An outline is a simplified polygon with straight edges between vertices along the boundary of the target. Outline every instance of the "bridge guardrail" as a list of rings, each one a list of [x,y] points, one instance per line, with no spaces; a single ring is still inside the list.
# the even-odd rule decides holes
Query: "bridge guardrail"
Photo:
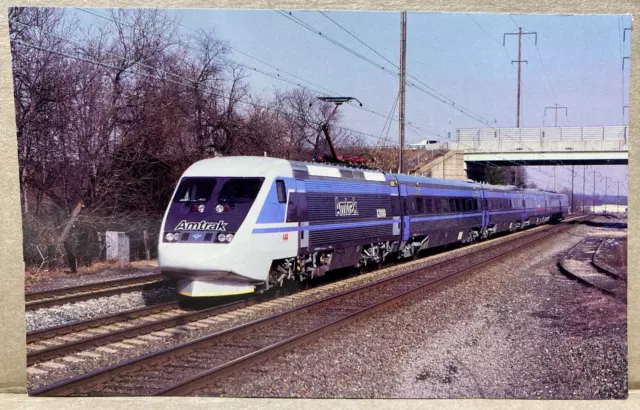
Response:
[[[596,140],[607,141],[627,141],[628,137],[628,126],[601,126],[599,127],[539,127],[517,128],[480,128],[458,129],[456,132],[456,141],[462,142],[509,141],[527,142],[530,141],[592,141]]]
[[[592,151],[628,151],[628,144],[626,140],[617,141],[607,140],[574,140],[552,141],[529,141],[524,145],[518,141],[506,141],[483,141],[463,142],[451,145],[457,145],[456,149],[463,150],[467,152],[568,152],[575,151],[579,152]]]

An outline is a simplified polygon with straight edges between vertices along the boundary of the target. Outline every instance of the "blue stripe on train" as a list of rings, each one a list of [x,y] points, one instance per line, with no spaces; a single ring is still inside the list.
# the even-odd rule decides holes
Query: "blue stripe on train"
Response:
[[[373,221],[353,222],[349,223],[335,224],[313,225],[301,227],[294,226],[288,227],[254,228],[251,233],[272,233],[281,232],[306,231],[341,229],[357,227],[373,226],[391,224],[399,220],[385,219],[387,220]],[[418,222],[430,220],[434,221],[450,219],[461,217],[477,217],[483,215],[480,213],[475,213],[471,214],[460,214],[424,217],[411,217],[405,216],[402,221],[406,224],[412,222]],[[402,240],[408,239],[408,225],[405,225],[406,238]]]
[[[307,192],[322,192],[334,194],[379,194],[390,195],[393,189],[397,191],[397,188],[391,188],[387,183],[373,182],[359,182],[345,183],[341,182],[314,180],[310,179],[304,181]]]
[[[475,217],[482,216],[482,213],[473,213],[471,214],[457,214],[440,216],[422,217],[411,217],[410,220],[412,222],[419,222],[433,220],[441,220],[452,219],[462,217]]]
[[[494,215],[510,213],[522,213],[523,210],[521,209],[516,209],[518,210],[502,211],[489,211],[490,216],[491,215]]]
[[[416,193],[416,187],[407,187],[408,196],[425,196],[448,197],[473,197],[473,193],[476,192],[475,198],[480,199],[480,191],[467,189],[468,190],[458,189],[449,189],[429,188],[419,187],[420,193]]]
[[[355,222],[349,223],[334,224],[318,225],[283,227],[261,228],[254,228],[252,233],[270,233],[281,232],[304,231],[329,230],[332,229],[341,229],[357,227],[374,226],[389,224],[395,223],[393,219],[386,219],[388,220]]]

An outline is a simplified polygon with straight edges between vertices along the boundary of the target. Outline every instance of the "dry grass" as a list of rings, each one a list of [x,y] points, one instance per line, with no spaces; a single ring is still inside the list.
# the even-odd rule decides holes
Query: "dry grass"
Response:
[[[74,274],[68,270],[63,268],[47,269],[27,268],[25,271],[25,285],[30,286],[52,278],[68,276],[78,276],[96,274],[106,270],[121,270],[138,269],[142,270],[149,269],[155,269],[158,265],[157,260],[143,260],[131,262],[128,266],[121,267],[118,261],[103,261],[97,262],[89,266],[84,266],[78,267],[78,272]]]

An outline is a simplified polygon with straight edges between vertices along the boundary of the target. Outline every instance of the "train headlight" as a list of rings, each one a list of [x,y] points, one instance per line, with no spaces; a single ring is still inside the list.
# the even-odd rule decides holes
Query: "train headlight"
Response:
[[[175,238],[176,240],[178,235],[176,233],[175,237],[173,233],[168,233],[165,235],[165,239],[170,242],[174,241]]]
[[[219,242],[225,242],[226,238],[225,234],[222,234],[222,233],[218,235],[217,238]]]
[[[232,238],[233,240],[234,235],[232,234],[227,234],[226,236],[226,240],[227,242],[231,242]]]
[[[224,206],[220,204],[218,204],[215,208],[216,212],[221,213],[224,211]]]

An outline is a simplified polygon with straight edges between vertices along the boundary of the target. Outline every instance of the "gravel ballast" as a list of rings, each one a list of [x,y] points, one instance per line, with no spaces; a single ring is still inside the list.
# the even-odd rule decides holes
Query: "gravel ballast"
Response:
[[[565,252],[589,234],[593,227],[577,226],[571,232],[534,246],[505,261],[455,280],[384,312],[380,312],[311,343],[285,353],[249,370],[240,372],[219,383],[196,391],[195,395],[251,397],[418,398],[549,398],[583,399],[626,398],[627,391],[626,304],[567,278],[557,271],[555,263]]]
[[[164,335],[154,338],[139,337],[137,341],[144,343],[129,345],[125,342],[106,345],[104,350],[100,348],[87,351],[91,356],[79,354],[34,365],[28,368],[28,386],[30,390],[82,374],[99,368],[165,348],[219,331],[322,298],[329,295],[421,266],[434,264],[442,260],[507,241],[519,236],[527,235],[539,230],[549,229],[548,225],[443,253],[439,253],[422,259],[390,267],[342,280],[338,277],[328,279],[329,283],[315,288],[254,305],[251,309],[241,309],[225,316],[214,323],[208,322],[191,330],[188,326],[179,333],[175,333],[168,337]],[[75,303],[61,307],[37,310],[27,319],[30,327],[45,323],[60,324],[102,315],[108,310],[119,311],[139,307],[141,300],[133,295],[127,300],[133,303],[113,304],[106,297],[86,304]],[[171,297],[171,291],[167,296]]]
[[[63,325],[129,310],[176,300],[176,291],[174,287],[168,285],[149,290],[128,292],[107,297],[103,297],[34,310],[25,312],[26,330],[29,332],[46,328]]]

